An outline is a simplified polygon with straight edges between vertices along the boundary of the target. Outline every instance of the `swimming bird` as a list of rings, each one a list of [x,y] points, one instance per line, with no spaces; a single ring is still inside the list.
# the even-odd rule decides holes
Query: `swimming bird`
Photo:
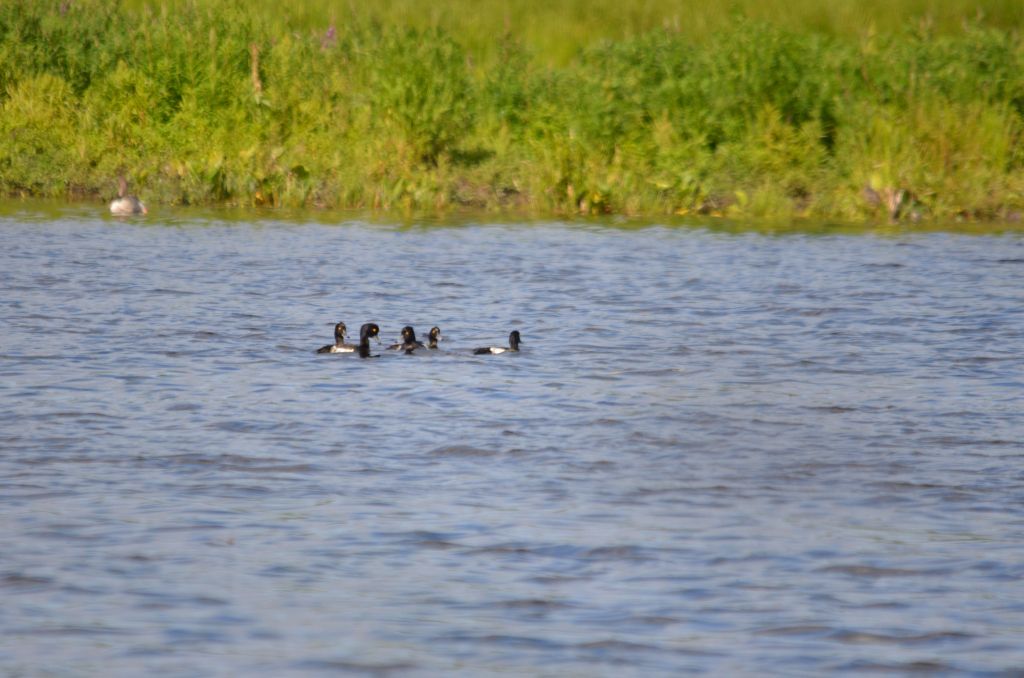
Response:
[[[335,326],[334,334],[335,338],[335,343],[324,346],[318,349],[316,353],[349,353],[354,352],[358,349],[357,345],[344,343],[344,339],[347,332],[346,325],[342,322],[338,322]]]
[[[110,211],[113,215],[120,216],[126,216],[138,214],[147,214],[147,209],[143,203],[136,197],[131,195],[127,195],[127,181],[122,175],[119,179],[119,186],[118,197],[110,203]]]
[[[430,349],[438,349],[438,340],[442,339],[440,328],[435,326],[429,331],[428,338],[428,342],[427,347]]]
[[[358,353],[361,358],[379,357],[380,356],[370,354],[369,339],[375,337],[379,343],[379,334],[380,330],[378,325],[373,323],[364,323],[360,329],[360,341],[357,348]]]
[[[403,350],[407,354],[412,354],[415,349],[420,348],[425,348],[424,344],[416,339],[414,327],[406,325],[401,331],[402,343],[393,344],[389,346],[389,350]]]
[[[483,347],[477,348],[472,352],[475,354],[500,354],[506,352],[518,352],[521,341],[519,330],[513,330],[509,336],[509,347]]]

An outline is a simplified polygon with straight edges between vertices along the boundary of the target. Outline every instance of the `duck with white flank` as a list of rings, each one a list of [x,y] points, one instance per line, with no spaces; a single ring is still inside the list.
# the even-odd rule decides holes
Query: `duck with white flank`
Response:
[[[119,178],[119,188],[118,197],[110,203],[110,212],[116,216],[127,216],[140,214],[147,215],[147,209],[143,203],[136,197],[131,195],[127,195],[127,181],[123,176]]]
[[[509,336],[509,347],[483,347],[477,348],[472,352],[477,355],[488,354],[499,354],[507,352],[518,352],[521,341],[519,330],[513,330]]]
[[[357,345],[353,345],[344,343],[344,338],[346,334],[345,324],[340,322],[335,325],[335,343],[319,348],[316,353],[357,353],[361,358],[378,357],[370,354],[369,340],[375,337],[379,343],[379,326],[373,323],[363,324],[360,329],[360,340]]]
[[[335,343],[324,346],[318,349],[316,353],[349,353],[358,351],[358,346],[354,344],[349,344],[344,341],[347,331],[346,325],[342,322],[338,322],[335,326],[334,333],[335,339]]]

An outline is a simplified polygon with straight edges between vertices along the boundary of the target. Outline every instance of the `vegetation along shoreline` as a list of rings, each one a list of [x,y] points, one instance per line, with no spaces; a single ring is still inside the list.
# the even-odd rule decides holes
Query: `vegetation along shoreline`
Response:
[[[579,3],[565,1],[565,39],[560,42],[526,20],[532,0],[514,13],[499,3],[446,0],[429,11],[395,0],[366,11],[315,0],[294,11],[266,2],[132,2],[14,0],[0,4],[0,192],[17,196],[109,200],[118,194],[118,177],[126,176],[148,205],[216,204],[385,210],[483,210],[547,214],[720,215],[738,218],[820,218],[850,220],[1019,220],[1024,209],[1024,47],[1020,31],[1024,10],[994,0],[987,15],[968,2],[954,3],[964,16],[917,14],[913,0],[884,4],[896,25],[844,31],[839,18],[829,23],[802,1],[771,0],[780,17],[753,15],[738,1],[732,13],[691,3],[651,0],[643,17],[616,15],[611,3],[595,2],[590,24],[574,19]],[[582,22],[593,38],[587,40],[572,28]]]

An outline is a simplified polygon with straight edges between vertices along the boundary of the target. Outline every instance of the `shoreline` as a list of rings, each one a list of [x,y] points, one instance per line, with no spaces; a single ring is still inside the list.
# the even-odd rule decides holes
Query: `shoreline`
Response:
[[[0,7],[0,50],[9,57],[0,67],[0,194],[52,198],[112,198],[121,174],[147,204],[450,212],[466,209],[556,216],[696,217],[901,223],[1018,220],[1024,212],[1024,45],[1019,28],[985,25],[979,17],[939,33],[922,16],[902,29],[837,36],[806,25],[734,17],[730,24],[712,9],[697,10],[723,24],[699,41],[672,25],[578,46],[569,60],[537,53],[527,29],[512,25],[485,45],[455,18],[422,27],[411,13],[386,26],[360,15],[341,22],[324,7],[311,9],[302,26],[264,4],[174,2],[156,11],[147,4],[123,6],[88,0],[58,5],[40,0],[15,0]]]
[[[101,220],[144,224],[148,222],[180,224],[206,220],[255,224],[273,222],[337,226],[360,224],[376,227],[406,229],[456,228],[466,226],[545,226],[554,225],[636,230],[652,228],[693,228],[725,233],[799,234],[806,235],[894,235],[918,233],[954,233],[983,235],[1024,234],[1024,219],[956,220],[933,220],[913,222],[891,222],[887,220],[848,220],[804,217],[776,218],[761,217],[753,218],[701,215],[625,215],[611,214],[593,215],[484,210],[470,207],[444,210],[395,210],[347,208],[247,206],[224,203],[197,205],[148,205],[150,214],[121,217],[110,214],[107,201],[26,196],[19,197],[3,196],[0,200],[0,218],[58,218],[68,215]]]

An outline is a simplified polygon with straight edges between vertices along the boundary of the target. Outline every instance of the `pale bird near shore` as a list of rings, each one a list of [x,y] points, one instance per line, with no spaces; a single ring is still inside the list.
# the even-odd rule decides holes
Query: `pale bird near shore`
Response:
[[[118,197],[110,203],[110,211],[113,215],[120,216],[124,216],[140,214],[147,214],[147,209],[143,203],[136,197],[131,195],[127,195],[127,181],[123,176],[119,178],[119,186]]]

